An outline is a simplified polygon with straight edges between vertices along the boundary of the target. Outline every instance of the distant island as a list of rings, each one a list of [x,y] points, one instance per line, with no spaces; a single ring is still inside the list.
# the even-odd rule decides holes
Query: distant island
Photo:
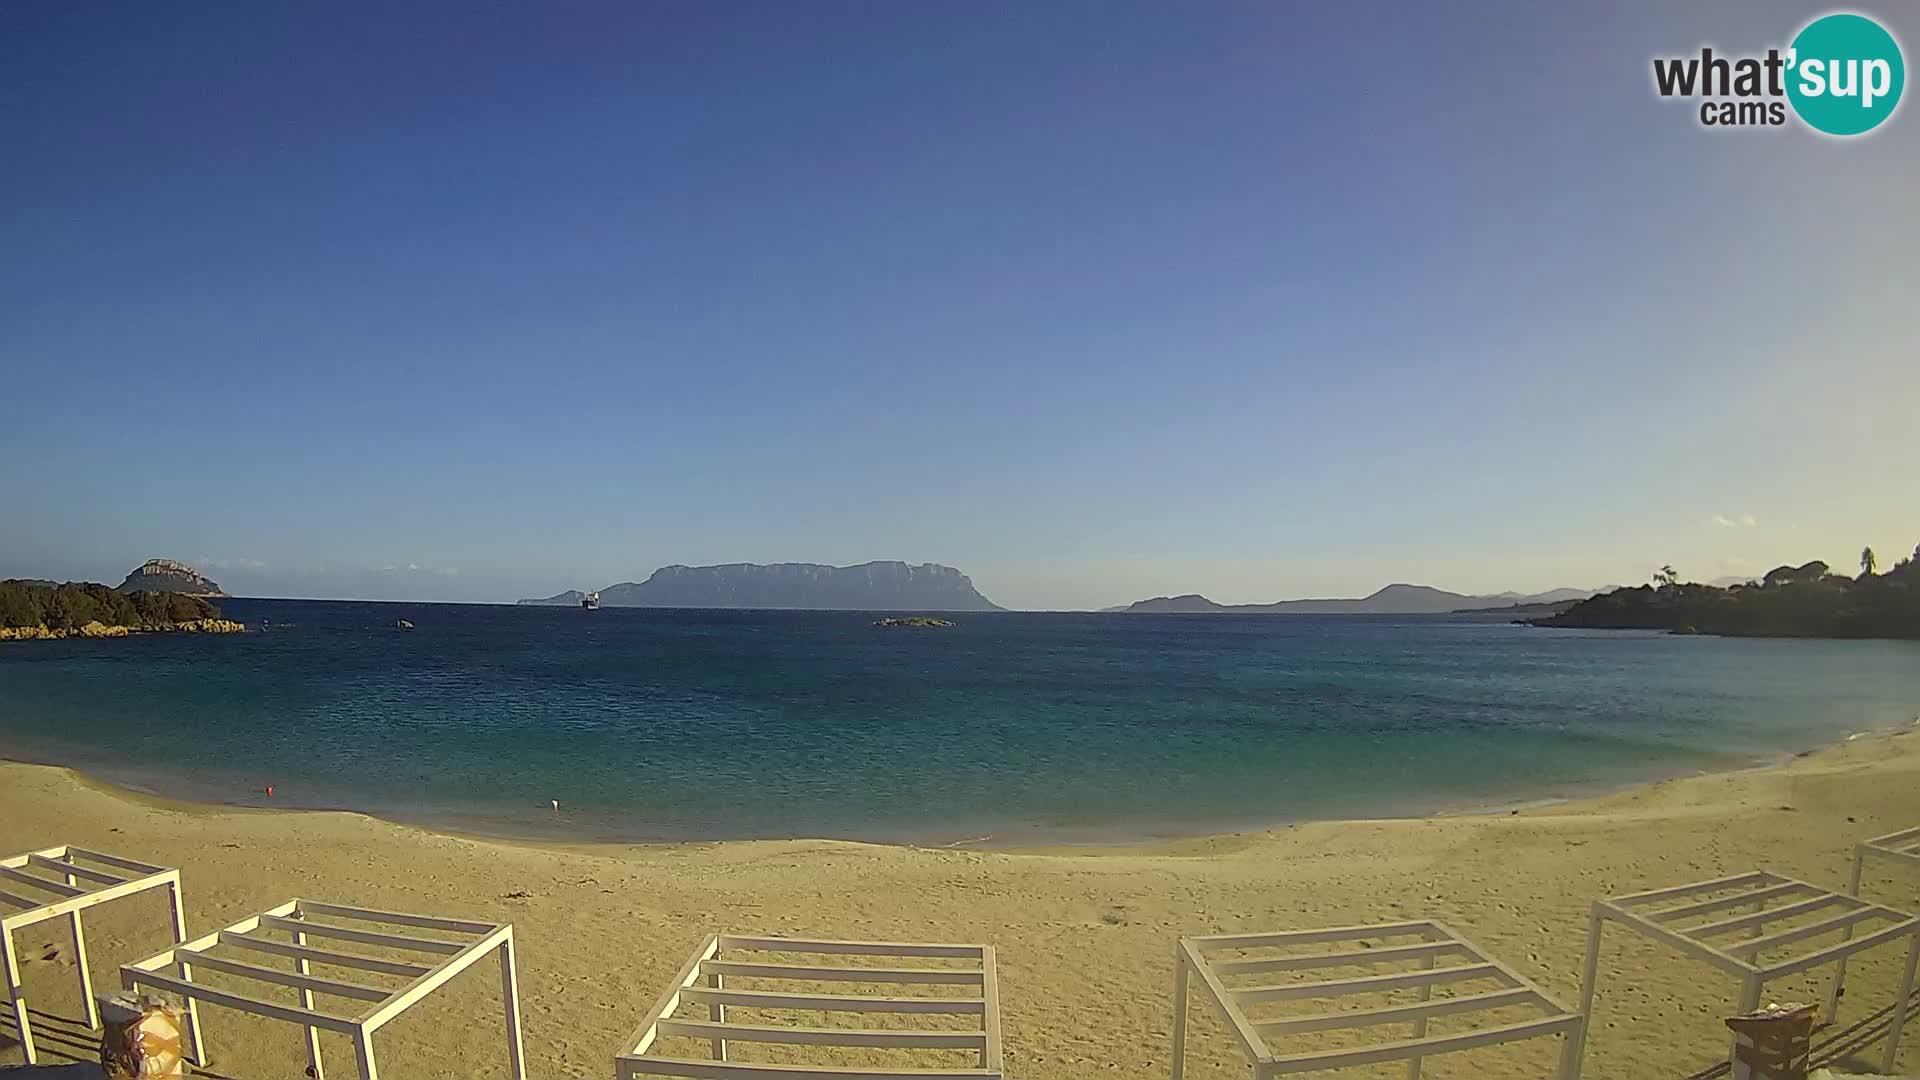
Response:
[[[748,564],[744,563],[694,567],[674,565],[657,569],[646,581],[614,584],[598,590],[602,607],[726,608],[888,611],[1003,611],[978,592],[968,576],[951,567],[935,564],[910,565],[899,561],[878,561],[844,567],[807,563]],[[551,597],[520,600],[519,604],[579,607],[584,593],[570,590]]]
[[[33,580],[11,579],[0,582],[0,641],[78,637],[119,637],[142,632],[187,632],[226,633],[244,630],[242,624],[222,619],[220,611],[204,598],[177,592],[150,590],[123,592],[99,583],[71,583],[54,585]]]
[[[1129,606],[1107,610],[1135,614],[1441,614],[1578,601],[1594,595],[1592,590],[1558,589],[1542,594],[1525,595],[1510,592],[1492,595],[1464,595],[1426,586],[1400,583],[1387,586],[1361,599],[1302,599],[1263,604],[1223,605],[1197,594],[1141,600]]]
[[[1542,617],[1560,614],[1570,609],[1583,600],[1561,600],[1559,601],[1532,603],[1515,603],[1490,607],[1461,609],[1451,614],[1500,615],[1514,618],[1527,617]]]
[[[123,592],[149,591],[179,593],[191,596],[212,597],[225,597],[225,593],[219,585],[202,575],[192,566],[169,559],[151,559],[131,572],[118,588]]]
[[[588,595],[580,590],[568,590],[551,597],[518,600],[517,605],[581,607]]]
[[[1871,549],[1862,552],[1862,573],[1856,579],[1833,573],[1825,561],[1776,568],[1756,584],[1735,584],[1727,587],[1679,582],[1671,566],[1662,570],[1655,585],[1617,590],[1590,598],[1557,615],[1529,621],[1534,626],[1610,629],[1634,629],[1735,636],[1920,639],[1920,574],[1912,558],[1903,558],[1889,572],[1879,574]]]

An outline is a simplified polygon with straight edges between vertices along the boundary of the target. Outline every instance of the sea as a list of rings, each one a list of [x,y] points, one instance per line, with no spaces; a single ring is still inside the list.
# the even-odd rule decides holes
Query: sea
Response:
[[[1920,716],[1920,643],[1744,639],[1531,628],[1493,616],[1159,616],[1076,613],[962,613],[947,627],[879,627],[881,613],[532,607],[229,599],[219,605],[251,632],[0,645],[0,757],[65,765],[154,795],[253,806],[348,809],[454,831],[525,839],[642,841],[808,836],[933,844],[1097,844],[1254,829],[1312,820],[1492,811],[1676,776],[1762,764],[1858,734],[1911,727]]]

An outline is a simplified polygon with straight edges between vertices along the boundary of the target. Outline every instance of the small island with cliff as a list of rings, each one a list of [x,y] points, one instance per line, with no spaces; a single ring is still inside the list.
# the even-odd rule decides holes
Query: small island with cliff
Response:
[[[196,597],[215,598],[227,596],[220,586],[197,571],[194,567],[173,559],[150,559],[128,574],[118,589],[124,593],[150,591],[182,594]]]
[[[244,624],[226,619],[206,597],[225,595],[218,586],[187,565],[169,560],[151,560],[131,573],[118,589],[96,582],[57,583],[36,579],[0,579],[0,641],[116,637],[155,632],[235,633],[244,631]]]

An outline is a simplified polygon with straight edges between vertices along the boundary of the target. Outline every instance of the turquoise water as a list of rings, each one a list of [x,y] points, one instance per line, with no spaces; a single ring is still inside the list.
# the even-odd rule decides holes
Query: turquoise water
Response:
[[[800,835],[936,841],[991,835],[1002,841],[1113,839],[1237,828],[1306,819],[1422,813],[1570,795],[1654,777],[1768,760],[1860,731],[1910,725],[1920,712],[1920,645],[1896,642],[1743,640],[1533,629],[1479,617],[1147,616],[1000,613],[958,615],[953,629],[876,628],[864,613],[608,610],[230,600],[227,615],[270,628],[249,635],[23,643],[0,649],[0,754],[71,765],[160,793],[234,803],[359,809],[395,818],[511,835],[637,839]]]

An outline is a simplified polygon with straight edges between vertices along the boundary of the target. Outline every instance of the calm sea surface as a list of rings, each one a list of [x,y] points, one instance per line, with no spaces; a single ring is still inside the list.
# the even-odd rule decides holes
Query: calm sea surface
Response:
[[[1500,805],[1774,758],[1861,731],[1910,725],[1920,713],[1920,644],[1749,640],[1532,629],[1476,617],[1142,616],[1059,614],[958,614],[953,629],[876,628],[873,614],[548,608],[224,600],[226,615],[268,628],[248,635],[25,643],[0,647],[0,755],[67,764],[158,793],[247,804],[353,808],[400,819],[509,835],[634,839],[761,836],[1020,841],[1131,838],[1335,817],[1387,815]]]

